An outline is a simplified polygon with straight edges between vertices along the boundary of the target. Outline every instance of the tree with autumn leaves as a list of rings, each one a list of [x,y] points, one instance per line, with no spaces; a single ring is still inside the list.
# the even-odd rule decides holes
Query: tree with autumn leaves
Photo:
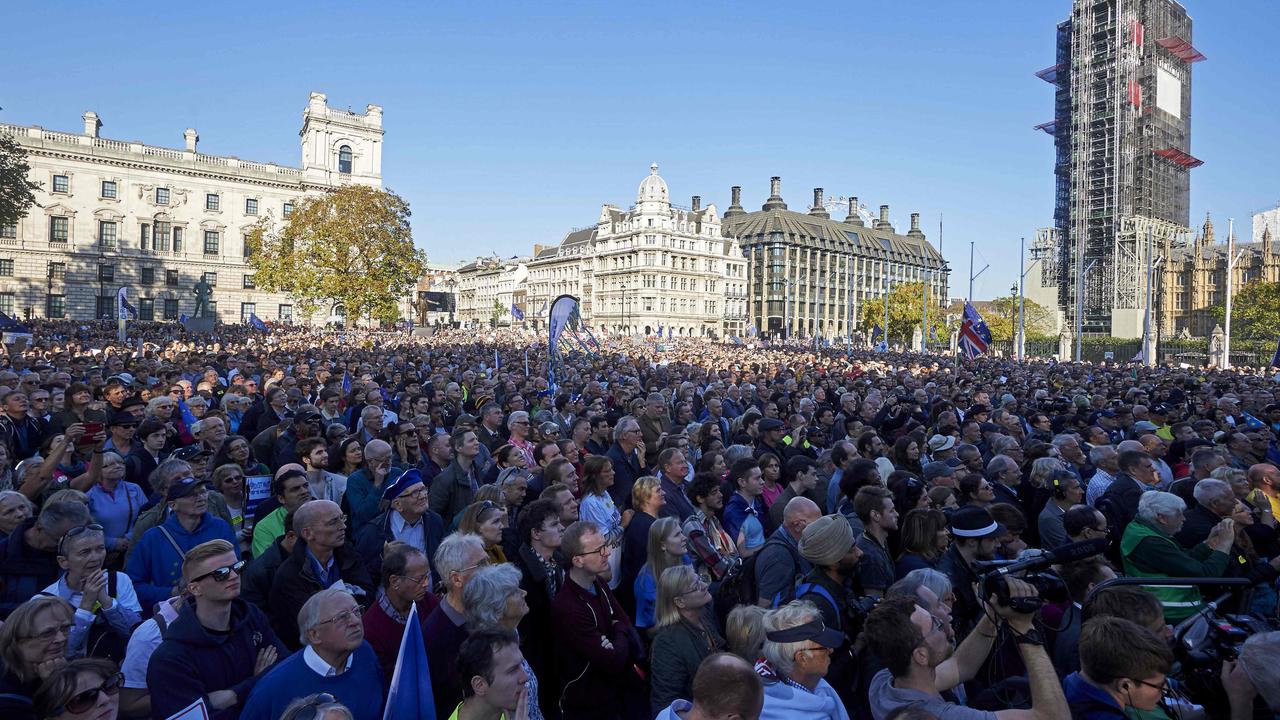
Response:
[[[263,290],[287,293],[298,305],[303,314],[309,316],[323,305],[341,303],[349,323],[364,317],[391,323],[400,318],[399,301],[408,294],[426,271],[426,254],[414,246],[409,221],[410,211],[407,203],[394,193],[365,185],[349,185],[335,191],[299,200],[290,218],[279,226],[269,217],[260,221],[245,239],[256,285]]]

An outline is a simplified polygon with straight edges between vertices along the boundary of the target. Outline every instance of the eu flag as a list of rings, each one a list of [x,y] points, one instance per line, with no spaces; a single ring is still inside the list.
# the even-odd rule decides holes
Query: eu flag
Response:
[[[1280,367],[1280,341],[1278,341],[1276,350],[1271,361],[1270,366],[1276,367]]]
[[[250,313],[249,320],[249,324],[257,330],[264,332],[268,332],[268,328],[264,321],[257,317],[255,313]]]
[[[421,720],[435,720],[436,716],[429,668],[422,631],[417,613],[417,607],[415,602],[410,608],[394,670],[389,685],[389,693],[382,720],[403,720],[411,718]]]

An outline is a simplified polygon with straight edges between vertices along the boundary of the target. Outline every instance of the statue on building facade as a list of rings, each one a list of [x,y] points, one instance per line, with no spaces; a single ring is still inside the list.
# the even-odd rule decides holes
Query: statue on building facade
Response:
[[[211,317],[210,299],[213,292],[213,287],[202,276],[192,288],[192,292],[196,297],[196,301],[195,308],[192,315],[193,318],[202,318]]]

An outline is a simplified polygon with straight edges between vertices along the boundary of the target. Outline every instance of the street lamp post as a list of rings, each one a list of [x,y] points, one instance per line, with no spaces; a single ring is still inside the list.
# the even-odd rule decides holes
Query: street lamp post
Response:
[[[1075,343],[1074,362],[1080,362],[1082,357],[1082,318],[1084,307],[1084,292],[1086,277],[1097,264],[1097,259],[1093,259],[1083,269],[1077,279],[1076,290],[1075,337]]]

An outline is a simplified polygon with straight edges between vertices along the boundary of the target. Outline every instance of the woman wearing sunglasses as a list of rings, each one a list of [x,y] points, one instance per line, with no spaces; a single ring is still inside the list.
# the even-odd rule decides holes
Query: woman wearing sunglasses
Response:
[[[119,692],[124,678],[113,661],[96,658],[82,658],[70,662],[54,672],[42,683],[34,698],[36,717],[46,720],[115,720],[118,714]]]

